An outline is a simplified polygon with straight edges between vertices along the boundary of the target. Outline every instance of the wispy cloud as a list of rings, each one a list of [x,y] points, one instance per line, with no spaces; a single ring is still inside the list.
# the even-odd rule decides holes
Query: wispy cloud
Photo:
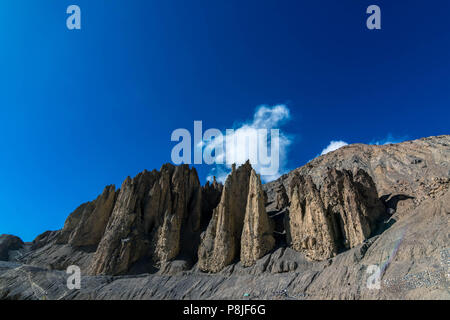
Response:
[[[261,178],[265,183],[276,179],[282,174],[286,172],[285,168],[289,146],[292,144],[293,137],[284,133],[280,128],[284,124],[291,119],[290,111],[286,105],[281,105],[269,106],[265,105],[259,106],[256,110],[252,120],[241,123],[233,127],[234,130],[232,134],[227,134],[227,138],[214,139],[210,141],[206,141],[202,147],[216,150],[216,159],[225,163],[224,159],[227,158],[235,159],[235,163],[238,165],[245,163],[251,147],[245,142],[247,138],[252,136],[260,129],[268,129],[268,136],[270,137],[271,129],[279,129],[279,144],[271,143],[273,137],[267,141],[271,153],[279,154],[279,165],[276,173],[268,175],[261,175]],[[216,176],[217,180],[223,182],[229,173],[231,168],[231,162],[226,164],[215,164],[215,167],[211,170],[207,179],[212,180],[213,176]],[[263,166],[259,161],[253,161],[249,159],[256,172],[261,173]],[[237,142],[230,145],[226,144],[227,151],[219,147],[224,144],[224,139],[230,139]],[[262,147],[259,143],[258,147]]]
[[[381,139],[374,139],[370,142],[366,144],[377,145],[384,145],[398,143],[402,142],[406,140],[407,140],[407,136],[403,137],[395,137],[391,134],[389,133],[385,138]],[[327,154],[328,153],[336,150],[340,148],[349,144],[349,143],[346,142],[341,140],[332,140],[322,151],[318,156]]]
[[[336,150],[344,146],[348,145],[348,143],[344,141],[331,141],[327,147],[323,149],[320,155],[323,155]]]

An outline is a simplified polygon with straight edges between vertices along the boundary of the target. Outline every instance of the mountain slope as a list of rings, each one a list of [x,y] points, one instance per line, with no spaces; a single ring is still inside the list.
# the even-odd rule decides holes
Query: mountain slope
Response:
[[[450,193],[450,136],[446,135],[384,146],[353,144],[317,158],[273,182],[263,185],[266,196],[258,188],[260,178],[251,174],[251,168],[237,169],[236,177],[227,181],[225,190],[217,183],[200,187],[196,173],[187,167],[163,167],[160,172],[144,173],[145,182],[141,176],[131,191],[130,179],[117,191],[106,190],[95,202],[82,206],[69,217],[63,230],[44,233],[31,244],[21,244],[16,240],[2,241],[16,245],[2,250],[8,252],[9,262],[0,262],[0,298],[9,299],[61,298],[66,299],[239,299],[248,293],[250,298],[271,299],[362,299],[400,299],[404,298],[449,299],[448,276]],[[69,291],[65,284],[67,276],[63,270],[70,264],[80,265],[83,274],[81,290]],[[202,264],[210,254],[196,256],[197,246],[204,252],[225,251],[231,255],[219,268],[201,267],[215,265],[214,261]],[[369,265],[377,265],[381,273],[381,289],[369,289],[367,283],[371,275]],[[110,259],[101,260],[102,241],[118,253],[117,263]],[[106,226],[91,226],[94,231],[85,233],[94,213]],[[115,228],[123,233],[115,241],[106,240],[108,231]],[[128,197],[120,201],[120,207],[132,209],[119,210],[117,200],[126,188]],[[96,269],[102,260],[110,264],[109,269]],[[247,205],[233,203],[238,194]],[[215,239],[221,238],[222,248],[214,247]],[[273,235],[269,248],[262,239],[270,239],[270,231]],[[117,217],[121,217],[131,224],[118,223]],[[263,243],[266,250],[253,251]],[[162,245],[168,241],[176,245]],[[154,248],[168,248],[159,252]]]

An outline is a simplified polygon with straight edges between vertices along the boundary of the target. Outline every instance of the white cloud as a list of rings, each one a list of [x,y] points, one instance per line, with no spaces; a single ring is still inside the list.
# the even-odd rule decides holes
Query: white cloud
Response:
[[[324,155],[328,153],[336,150],[344,146],[348,145],[348,143],[343,141],[331,141],[328,146],[324,149],[322,151],[320,155]]]
[[[224,183],[229,173],[229,170],[224,166],[217,166],[213,168],[212,168],[209,174],[206,179],[208,181],[212,183],[215,176],[218,182]]]
[[[377,145],[382,145],[393,144],[402,142],[406,140],[406,137],[400,138],[394,138],[392,134],[388,134],[384,139],[379,140],[375,140],[375,139],[368,143],[368,144]],[[344,146],[348,145],[348,143],[344,141],[340,140],[338,141],[332,140],[326,148],[322,150],[322,152],[317,156],[323,155],[336,150]]]
[[[286,158],[288,149],[292,142],[292,137],[285,134],[278,128],[290,119],[290,112],[286,105],[276,105],[271,107],[264,105],[257,108],[252,120],[240,124],[225,136],[215,138],[210,141],[205,141],[204,148],[215,149],[215,159],[225,164],[216,164],[210,173],[207,179],[212,181],[212,175],[216,176],[217,180],[223,182],[226,178],[230,171],[232,163],[239,165],[244,163],[249,159],[255,171],[261,174],[261,179],[266,182],[277,179],[281,174],[285,173]],[[258,137],[259,129],[268,129],[267,134],[268,139],[254,140],[252,139]],[[262,161],[260,154],[261,147],[267,148],[267,161]],[[271,129],[278,129],[278,144],[272,135]],[[275,170],[267,170],[267,166],[271,166]],[[235,142],[230,145],[224,140]],[[220,146],[226,145],[226,150]],[[272,166],[275,158],[276,165]],[[250,141],[258,141],[256,144]]]

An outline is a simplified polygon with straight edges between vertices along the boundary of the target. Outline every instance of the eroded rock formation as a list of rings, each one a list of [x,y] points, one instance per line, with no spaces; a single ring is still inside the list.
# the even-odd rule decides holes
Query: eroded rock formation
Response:
[[[252,168],[249,161],[237,169],[234,165],[225,183],[220,202],[214,210],[212,218],[207,229],[203,235],[198,254],[200,270],[208,272],[217,272],[240,258],[244,266],[249,266],[273,248],[275,241],[273,237],[273,227],[270,222],[265,208],[266,197],[262,188],[260,178]]]
[[[166,163],[159,172],[155,170],[151,172],[145,171],[134,178],[127,178],[124,182],[117,197],[115,205],[104,234],[98,246],[90,267],[90,274],[119,274],[128,271],[132,265],[142,259],[149,259],[156,265],[169,261],[182,254],[188,259],[194,256],[200,230],[201,212],[201,187],[195,169],[191,169],[186,165],[176,167]]]
[[[289,233],[292,246],[295,250],[303,252],[310,258],[314,260],[323,260],[334,256],[343,249],[348,249],[360,244],[372,234],[376,228],[377,222],[385,213],[385,208],[378,196],[374,183],[368,174],[362,170],[358,170],[355,175],[346,170],[329,169],[324,177],[321,188],[316,187],[311,176],[304,176],[298,174],[292,178],[290,189],[292,190],[289,220]]]
[[[253,169],[250,176],[248,197],[241,240],[241,248],[240,257],[241,263],[245,266],[252,266],[260,258],[273,249],[275,242],[273,235],[273,226],[272,221],[270,221],[265,208],[265,197],[260,178]]]
[[[322,260],[336,255],[338,251],[331,219],[327,212],[319,191],[309,177],[298,176],[292,180],[291,189],[292,190],[291,199],[288,233],[289,239],[294,250],[304,252],[306,256],[314,260]]]
[[[112,212],[115,203],[116,197],[115,187],[111,185],[106,187],[101,195],[96,200],[82,204],[68,217],[62,230],[58,238],[58,243],[67,243],[73,246],[96,246],[100,242]]]
[[[42,299],[40,291],[34,290],[36,284],[46,289],[45,297],[114,299],[141,298],[197,298],[242,299],[242,283],[252,290],[252,298],[284,298],[288,295],[301,298],[334,299],[428,297],[448,298],[448,282],[446,278],[450,184],[450,136],[438,136],[394,145],[378,146],[351,145],[322,156],[262,187],[258,177],[248,164],[233,170],[224,187],[216,182],[200,187],[196,171],[185,166],[164,165],[160,171],[144,172],[133,179],[128,178],[119,191],[110,186],[95,200],[79,207],[67,220],[63,230],[44,232],[31,243],[24,243],[18,238],[0,236],[0,258],[10,262],[0,262],[0,298]],[[381,290],[368,290],[366,286],[367,265],[389,262]],[[395,286],[396,280],[415,277],[424,270],[430,270],[433,275],[432,287],[410,288]],[[83,288],[67,293],[65,272],[58,272],[73,264],[80,266],[83,274]],[[89,268],[93,274],[129,274],[125,277],[84,276]],[[272,250],[271,228],[275,221],[276,246]],[[213,276],[203,274],[193,267],[198,259],[199,270],[218,273]],[[152,273],[145,276],[132,277],[136,273]],[[199,250],[200,234],[206,229]]]
[[[202,238],[198,253],[198,265],[201,270],[209,272],[218,272],[231,263],[238,257],[240,250],[240,243],[246,207],[251,170],[251,166],[248,162],[238,168],[234,165],[230,174],[227,178],[222,193],[220,202],[214,210],[212,218],[206,231],[202,234]]]
[[[276,210],[281,210],[289,206],[289,198],[287,194],[286,190],[283,184],[281,184],[277,187],[276,194]]]

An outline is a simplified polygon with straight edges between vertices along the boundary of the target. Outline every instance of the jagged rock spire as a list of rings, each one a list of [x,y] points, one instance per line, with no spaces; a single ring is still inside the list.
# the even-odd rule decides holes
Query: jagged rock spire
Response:
[[[202,236],[202,240],[199,250],[199,268],[204,271],[211,272],[217,272],[240,258],[244,265],[251,265],[259,258],[273,248],[274,242],[268,217],[265,208],[265,199],[261,184],[260,178],[252,168],[248,161],[237,169],[233,164],[232,171],[225,183],[220,203],[214,211],[213,216],[206,231]]]

